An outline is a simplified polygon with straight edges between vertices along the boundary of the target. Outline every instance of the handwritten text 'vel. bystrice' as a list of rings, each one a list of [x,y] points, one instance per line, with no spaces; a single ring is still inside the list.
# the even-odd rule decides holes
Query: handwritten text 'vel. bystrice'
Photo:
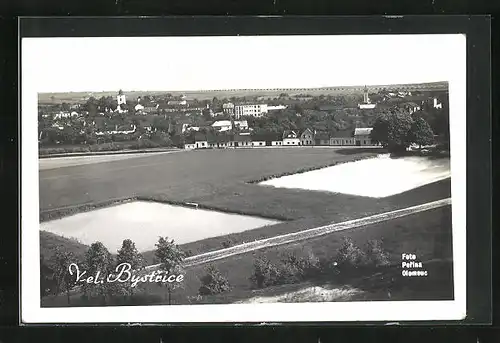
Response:
[[[178,275],[172,274],[167,276],[168,272],[160,271],[153,271],[149,274],[135,275],[130,263],[122,263],[117,266],[115,270],[116,274],[109,274],[106,276],[101,275],[100,271],[96,272],[95,276],[86,276],[87,271],[81,271],[78,265],[72,262],[69,267],[70,276],[76,274],[76,282],[80,282],[90,284],[102,284],[105,282],[109,283],[120,282],[122,283],[130,281],[131,283],[131,287],[135,287],[139,282],[146,283],[144,282],[157,283],[181,283],[184,279],[184,275],[180,274]]]

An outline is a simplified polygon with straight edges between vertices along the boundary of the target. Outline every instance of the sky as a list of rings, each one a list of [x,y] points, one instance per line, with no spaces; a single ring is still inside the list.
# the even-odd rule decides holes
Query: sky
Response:
[[[454,57],[464,45],[465,35],[451,35],[287,36],[167,37],[34,38],[23,38],[21,73],[29,73],[31,85],[38,93],[57,92],[71,92],[129,91],[172,91],[269,88],[304,88],[357,85],[376,85],[448,81],[456,71]]]

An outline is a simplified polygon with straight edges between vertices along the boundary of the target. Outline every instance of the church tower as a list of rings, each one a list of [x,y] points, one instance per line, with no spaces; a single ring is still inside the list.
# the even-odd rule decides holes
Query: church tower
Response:
[[[121,106],[126,104],[126,99],[125,95],[124,95],[122,90],[119,90],[117,98],[117,105],[118,103],[117,109],[119,113],[123,112],[123,110]]]
[[[370,103],[370,101],[368,95],[368,90],[366,85],[365,84],[363,98],[363,103],[366,104]]]

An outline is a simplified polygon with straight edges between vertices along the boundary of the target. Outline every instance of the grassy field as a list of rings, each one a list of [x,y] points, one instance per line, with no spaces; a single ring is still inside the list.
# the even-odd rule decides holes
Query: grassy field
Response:
[[[318,167],[373,156],[381,152],[377,149],[295,148],[285,149],[249,149],[205,150],[185,151],[175,154],[147,156],[143,158],[69,167],[40,171],[40,212],[48,210],[91,203],[98,203],[115,199],[139,196],[166,195],[170,201],[194,202],[216,195],[217,197],[240,196],[238,192],[249,188],[263,192],[264,187],[246,184],[250,181],[265,176],[299,171],[305,168]],[[257,206],[265,207],[256,201],[250,200]]]
[[[207,209],[279,219],[283,223],[225,236],[215,237],[183,245],[184,250],[197,254],[222,248],[222,243],[229,240],[233,245],[332,223],[354,219],[450,197],[450,180],[444,180],[400,194],[380,199],[324,192],[265,187],[245,182],[268,175],[272,175],[340,162],[344,162],[375,155],[377,151],[358,150],[359,154],[351,154],[352,150],[292,148],[288,149],[239,150],[214,150],[185,152],[91,165],[68,167],[40,172],[40,196],[41,216],[43,220],[108,206],[122,199],[135,198],[171,203],[194,202]],[[47,205],[66,205],[65,209],[47,209]],[[146,260],[151,264],[155,262],[151,253],[145,253]]]
[[[230,241],[233,245],[273,236],[420,204],[449,197],[451,193],[449,179],[437,182],[403,193],[380,199],[340,194],[259,186],[251,181],[371,157],[381,152],[376,149],[305,148],[283,149],[213,150],[193,151],[143,157],[134,159],[67,167],[40,171],[40,206],[42,219],[90,210],[131,198],[172,203],[195,202],[208,209],[284,219],[283,223],[230,235],[206,239],[182,245],[182,249],[194,254],[221,249],[224,241]],[[216,265],[229,279],[235,291],[213,299],[206,298],[202,302],[227,302],[238,301],[254,296],[249,282],[254,256],[264,253],[272,260],[278,259],[281,253],[312,251],[320,257],[332,257],[345,234],[361,244],[372,238],[384,239],[385,247],[391,254],[392,262],[398,264],[401,252],[414,253],[423,261],[439,259],[434,266],[437,275],[418,282],[434,285],[421,293],[404,278],[394,284],[401,297],[430,297],[444,294],[449,297],[449,272],[452,263],[444,261],[451,258],[451,232],[450,211],[449,207],[359,229],[333,234],[294,245],[271,248],[218,261]],[[46,258],[50,257],[55,246],[61,244],[81,258],[88,247],[72,240],[41,231],[40,236],[41,252]],[[195,266],[187,270],[185,288],[176,293],[174,302],[185,303],[188,296],[196,295],[199,285],[199,279],[204,273],[204,266]],[[165,303],[165,290],[154,285],[150,285],[136,299],[138,304],[153,304]],[[376,274],[371,281],[359,280],[361,284],[365,283],[363,296],[373,300],[385,296],[375,289],[368,286],[381,276]],[[44,306],[62,306],[65,301],[58,298],[48,297],[43,300]],[[145,252],[144,256],[149,264],[154,263],[153,252]],[[398,271],[387,269],[383,274],[392,275]],[[79,304],[76,294],[71,304]],[[296,285],[279,288],[282,292]],[[431,287],[438,289],[434,294]]]
[[[445,198],[450,196],[450,179],[430,184],[404,193],[381,199],[372,199],[338,194],[334,195],[328,193],[316,192],[316,197],[311,197],[310,202],[305,201],[304,197],[287,198],[288,202],[280,202],[277,198],[275,204],[292,206],[298,210],[292,211],[296,216],[290,215],[287,220],[281,223],[264,227],[237,233],[209,238],[194,242],[182,244],[181,248],[185,251],[195,255],[224,248],[222,243],[229,242],[234,245],[253,241],[324,225],[334,222],[340,222],[416,205]],[[46,256],[51,256],[55,237],[58,243],[64,246],[67,250],[72,251],[78,256],[83,256],[82,251],[86,251],[88,247],[67,237],[62,237],[46,232],[40,232],[41,251]],[[222,206],[204,205],[208,208],[245,214],[263,215],[267,214],[276,216],[281,210],[285,216],[290,209],[286,206],[252,212],[251,203],[245,206],[246,202],[239,203],[230,199]],[[157,263],[152,251],[142,252],[147,264],[153,264]],[[277,196],[271,192],[258,195],[257,199],[271,198]],[[86,210],[96,209],[96,205],[87,205]],[[111,201],[102,203],[102,206],[108,206],[115,203]],[[75,209],[75,213],[82,209],[81,205]],[[297,191],[304,195],[309,192],[303,191]],[[303,212],[304,218],[296,214]],[[155,196],[161,201],[162,196]],[[268,191],[268,188],[261,187]],[[331,200],[336,196],[335,201]]]
[[[311,285],[288,285],[257,290],[252,290],[249,278],[252,272],[254,259],[265,254],[271,261],[278,261],[284,252],[303,256],[311,252],[321,258],[333,258],[344,237],[349,237],[361,247],[369,239],[382,239],[384,249],[389,253],[391,266],[368,275],[348,280],[336,279],[324,280],[319,284],[323,287],[345,287],[359,290],[348,299],[339,297],[338,301],[353,300],[414,300],[453,299],[453,288],[451,234],[451,207],[447,206],[422,213],[356,229],[338,232],[297,244],[264,249],[256,252],[235,256],[212,263],[228,278],[233,290],[222,295],[205,297],[196,301],[198,303],[232,303],[255,297],[265,297],[282,295]],[[205,266],[201,265],[187,268],[183,288],[176,290],[173,296],[173,304],[187,304],[189,297],[196,296],[200,283],[199,279],[205,274]],[[423,262],[423,269],[428,270],[429,276],[425,278],[406,278],[401,276],[401,253],[414,253],[418,260]],[[135,300],[141,304],[167,304],[166,289],[155,284],[144,284]],[[49,296],[42,300],[43,306],[66,306],[65,296]],[[78,295],[74,295],[71,300],[72,306],[83,305]]]
[[[273,98],[278,96],[282,93],[286,93],[291,96],[301,94],[306,94],[314,96],[325,95],[338,95],[356,93],[363,93],[364,85],[358,86],[340,86],[320,88],[292,89],[237,89],[233,90],[181,91],[130,91],[124,90],[125,95],[130,98],[134,99],[140,96],[151,95],[164,95],[169,93],[175,96],[181,95],[185,95],[187,99],[211,100],[215,97],[220,99],[234,97],[241,97],[245,96],[250,97],[260,96],[265,98],[269,97]],[[89,98],[91,96],[97,98],[109,96],[116,97],[118,90],[114,91],[100,92],[79,92],[57,93],[39,93],[39,104],[70,103],[77,103]],[[371,93],[383,88],[392,89],[397,89],[420,90],[424,91],[431,90],[447,90],[448,86],[447,82],[437,82],[433,83],[413,84],[387,85],[374,85],[367,87]]]

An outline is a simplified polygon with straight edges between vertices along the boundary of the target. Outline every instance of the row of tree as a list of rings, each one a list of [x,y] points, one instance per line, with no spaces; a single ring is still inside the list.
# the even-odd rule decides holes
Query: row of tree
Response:
[[[369,240],[364,246],[360,247],[349,237],[344,237],[343,241],[336,254],[330,257],[318,258],[312,251],[302,256],[288,253],[281,257],[280,261],[274,262],[263,255],[258,257],[254,260],[253,272],[249,279],[253,288],[258,289],[274,286],[288,284],[294,284],[309,281],[338,281],[342,279],[348,280],[352,276],[369,276],[390,264],[390,257],[383,247],[382,241],[378,240]]]
[[[292,254],[285,254],[278,262],[273,262],[263,255],[257,257],[254,261],[253,271],[249,279],[253,288],[259,289],[278,285],[299,283],[305,281],[326,280],[347,278],[377,272],[378,268],[390,265],[389,255],[384,249],[381,240],[370,240],[362,247],[358,247],[351,239],[346,237],[337,251],[336,255],[326,258],[318,258],[311,252],[303,256]],[[83,261],[79,261],[73,254],[58,246],[49,262],[42,259],[41,264],[41,285],[42,295],[55,295],[66,293],[68,305],[71,301],[71,291],[81,292],[83,300],[100,299],[101,305],[105,305],[114,297],[130,297],[141,291],[136,287],[132,287],[131,282],[111,283],[107,282],[76,285],[75,275],[71,275],[68,267],[73,263],[81,264],[81,269],[86,271],[87,275],[108,274],[116,272],[116,266],[122,263],[130,263],[132,270],[143,271],[145,266],[144,259],[131,240],[124,240],[122,246],[114,257],[100,242],[92,244],[84,256]],[[168,274],[180,275],[185,272],[182,266],[186,255],[173,240],[160,237],[156,244],[155,255],[160,264],[159,270]],[[232,290],[227,278],[213,265],[209,265],[200,279],[201,284],[198,290],[198,297],[221,294]],[[179,283],[167,283],[165,285],[168,296],[168,304],[172,304],[172,293],[178,288],[183,286]]]
[[[136,248],[133,240],[125,239],[114,257],[101,242],[92,243],[82,259],[78,259],[73,253],[61,246],[57,246],[52,256],[47,261],[42,255],[41,260],[41,296],[65,294],[67,298],[67,303],[71,304],[71,295],[73,291],[80,293],[83,300],[99,299],[101,304],[105,305],[113,298],[130,298],[141,290],[138,286],[133,287],[131,278],[125,282],[82,282],[78,284],[76,270],[70,271],[70,266],[74,264],[78,265],[80,272],[85,271],[87,276],[99,275],[104,276],[117,273],[117,267],[123,263],[128,263],[135,272],[145,274],[145,260]],[[173,240],[161,236],[156,244],[154,253],[159,265],[158,270],[167,275],[184,275],[183,262],[187,255]],[[230,286],[227,280],[214,265],[209,265],[206,269],[206,274],[200,279],[201,285],[199,289],[199,296],[217,294],[230,290]],[[168,298],[168,304],[172,304],[172,294],[176,288],[183,287],[182,283],[174,282],[164,282]]]

